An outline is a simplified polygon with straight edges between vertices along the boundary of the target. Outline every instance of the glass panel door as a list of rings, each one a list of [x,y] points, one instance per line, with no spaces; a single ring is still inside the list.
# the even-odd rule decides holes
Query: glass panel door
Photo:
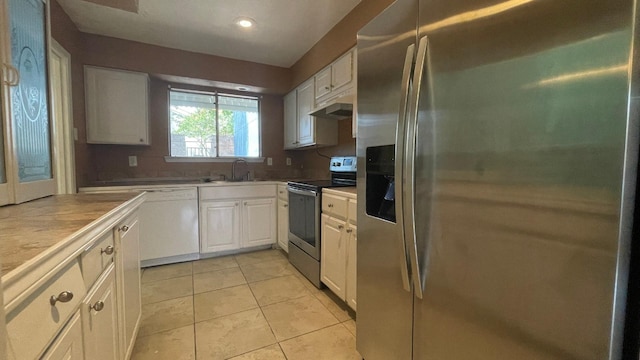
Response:
[[[46,5],[40,0],[9,0],[11,63],[19,71],[20,79],[18,86],[12,87],[10,91],[11,107],[11,118],[14,130],[18,181],[22,183],[52,179],[51,153],[48,102],[47,66]]]

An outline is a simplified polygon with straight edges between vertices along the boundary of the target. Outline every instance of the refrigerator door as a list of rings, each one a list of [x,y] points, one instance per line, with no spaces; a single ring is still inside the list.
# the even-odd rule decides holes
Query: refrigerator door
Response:
[[[389,160],[394,158],[393,151],[400,114],[409,89],[409,81],[415,48],[417,12],[417,0],[405,0],[396,2],[360,31],[358,35],[358,95],[357,103],[358,139],[357,143],[358,171],[358,198],[366,200],[358,202],[357,294],[358,301],[357,349],[366,360],[408,360],[412,358],[412,338],[413,300],[403,246],[405,240],[400,237],[401,228],[386,216],[392,212],[382,210],[382,204],[392,199],[394,170]],[[372,165],[367,156],[367,148],[371,157],[375,156],[378,160],[376,179],[367,181],[367,164]],[[395,212],[396,220],[402,215]]]
[[[419,40],[427,36],[424,52],[423,78],[416,107],[415,201],[416,265],[424,291],[422,299],[414,297],[414,359],[446,360],[465,359],[562,359],[598,360],[619,358],[620,330],[623,317],[629,243],[630,214],[624,211],[628,180],[634,176],[635,164],[627,164],[633,171],[625,172],[625,152],[628,128],[637,129],[629,120],[629,89],[632,53],[634,2],[630,0],[597,1],[593,0],[481,0],[424,0],[420,2]]]

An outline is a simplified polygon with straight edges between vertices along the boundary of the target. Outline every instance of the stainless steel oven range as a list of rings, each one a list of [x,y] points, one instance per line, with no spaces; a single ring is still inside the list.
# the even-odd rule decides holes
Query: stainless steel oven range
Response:
[[[321,192],[322,188],[352,186],[356,186],[356,157],[332,157],[330,165],[331,180],[293,181],[288,182],[289,203],[289,261],[317,287],[321,287],[320,278],[321,230],[320,226],[321,206],[322,197]]]

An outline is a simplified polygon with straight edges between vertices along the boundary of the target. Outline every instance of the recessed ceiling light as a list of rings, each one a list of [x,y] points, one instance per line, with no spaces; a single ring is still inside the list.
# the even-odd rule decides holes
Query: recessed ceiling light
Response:
[[[241,87],[237,87],[237,90],[242,91],[247,91],[250,89],[247,87],[239,86]]]
[[[235,23],[239,26],[243,28],[249,28],[254,26],[255,24],[255,20],[252,19],[247,17],[240,17],[235,20]]]

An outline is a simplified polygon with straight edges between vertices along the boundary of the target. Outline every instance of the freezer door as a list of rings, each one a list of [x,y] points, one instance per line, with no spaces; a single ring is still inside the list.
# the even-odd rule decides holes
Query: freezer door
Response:
[[[404,251],[399,225],[380,216],[380,205],[393,187],[389,187],[390,179],[394,176],[393,165],[389,170],[385,160],[392,159],[398,121],[402,108],[401,104],[409,92],[409,81],[415,49],[417,10],[417,0],[397,1],[382,14],[362,29],[358,36],[358,73],[357,108],[358,134],[357,145],[358,167],[358,198],[363,200],[358,202],[357,295],[358,300],[357,349],[366,360],[409,360],[412,356],[412,297]],[[377,170],[385,169],[385,175],[377,171],[376,190],[367,184],[367,149],[391,144],[391,151],[369,151],[380,159],[384,159]],[[368,205],[371,215],[367,214]]]
[[[558,0],[525,1],[521,0],[425,0],[420,2],[420,39],[427,37],[417,56],[424,52],[423,76],[416,111],[415,201],[416,265],[424,291],[422,300],[415,296],[414,359],[444,360],[545,359],[589,360],[618,359],[627,267],[624,256],[629,251],[629,237],[618,229],[629,229],[629,214],[623,211],[629,173],[624,173],[627,134],[634,1]]]

